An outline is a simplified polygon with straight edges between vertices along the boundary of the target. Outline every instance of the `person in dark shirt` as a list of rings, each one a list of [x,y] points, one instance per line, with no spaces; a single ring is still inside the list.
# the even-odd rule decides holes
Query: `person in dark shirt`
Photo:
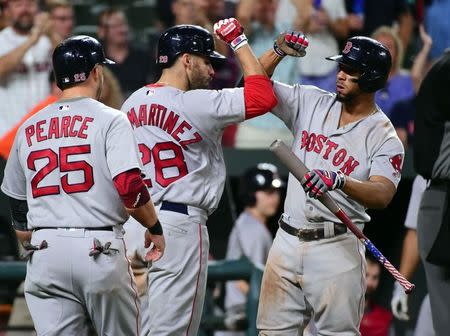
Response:
[[[450,241],[450,97],[448,89],[450,85],[450,52],[448,48],[443,56],[437,60],[424,79],[420,88],[417,99],[417,107],[415,119],[414,162],[415,171],[428,180],[429,184],[423,195],[419,210],[417,231],[420,257],[424,265],[430,297],[431,310],[434,329],[437,335],[448,335],[450,328],[450,255],[449,251]]]
[[[125,98],[131,93],[150,82],[152,71],[155,71],[156,66],[151,65],[156,63],[150,60],[150,52],[144,49],[136,48],[130,45],[130,30],[126,16],[123,10],[115,8],[110,8],[100,12],[97,36],[102,40],[105,47],[105,52],[107,57],[115,61],[115,64],[107,65],[117,78],[121,86],[122,92]]]

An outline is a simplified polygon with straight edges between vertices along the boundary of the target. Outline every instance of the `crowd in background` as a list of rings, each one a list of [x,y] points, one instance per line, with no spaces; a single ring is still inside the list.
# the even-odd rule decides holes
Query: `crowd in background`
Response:
[[[87,33],[102,40],[107,57],[115,61],[106,73],[106,88],[100,100],[110,107],[119,108],[127,97],[138,88],[157,79],[160,72],[155,63],[155,48],[159,35],[168,27],[178,24],[196,24],[212,31],[212,24],[222,18],[234,16],[241,22],[254,52],[259,56],[272,45],[279,33],[286,30],[300,30],[306,33],[310,42],[306,56],[300,59],[290,58],[278,67],[272,77],[285,83],[314,85],[331,92],[335,92],[336,62],[324,62],[325,57],[338,54],[347,38],[356,35],[371,36],[385,45],[392,55],[393,64],[386,87],[376,93],[376,102],[393,123],[405,147],[413,143],[416,94],[428,69],[450,44],[450,0],[177,0],[135,1],[1,0],[0,5],[0,151],[2,172],[17,130],[21,122],[47,105],[57,100],[61,92],[55,85],[51,69],[51,54],[55,45],[72,34]],[[223,142],[225,146],[240,148],[266,148],[276,137],[290,143],[291,135],[282,121],[271,114],[267,114],[230,127],[224,133]],[[217,89],[236,86],[241,76],[235,57],[225,44],[216,40],[216,49],[228,57],[225,65],[217,71],[211,87]],[[133,8],[151,12],[146,23],[146,15],[129,17]],[[89,8],[85,15],[94,18],[90,24],[78,24],[87,20],[80,8]],[[10,220],[6,209],[2,205],[0,213],[3,222]],[[4,195],[0,195],[0,202],[4,203]]]

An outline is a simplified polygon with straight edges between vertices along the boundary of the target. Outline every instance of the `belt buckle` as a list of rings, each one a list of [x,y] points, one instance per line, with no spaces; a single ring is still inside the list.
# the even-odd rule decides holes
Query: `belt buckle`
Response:
[[[296,237],[297,235],[298,239],[309,240],[316,240],[320,238],[319,235],[318,230],[316,229],[298,229],[296,233]]]

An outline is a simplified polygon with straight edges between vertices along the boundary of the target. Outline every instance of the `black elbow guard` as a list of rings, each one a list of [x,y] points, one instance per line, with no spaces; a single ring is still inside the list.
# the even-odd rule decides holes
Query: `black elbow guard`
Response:
[[[11,209],[12,225],[15,230],[22,231],[28,231],[27,223],[27,219],[28,207],[27,202],[24,200],[19,200],[9,197],[10,207]]]

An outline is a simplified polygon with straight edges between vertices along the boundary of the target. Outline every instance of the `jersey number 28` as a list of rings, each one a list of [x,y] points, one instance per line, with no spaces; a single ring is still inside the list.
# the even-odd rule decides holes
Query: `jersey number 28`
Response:
[[[47,159],[48,163],[35,174],[31,181],[31,185],[33,198],[49,195],[60,194],[60,186],[58,185],[38,186],[43,179],[52,172],[59,167],[60,172],[65,173],[61,178],[60,184],[65,193],[69,194],[88,191],[94,184],[93,169],[91,165],[84,160],[76,161],[69,161],[69,155],[87,154],[91,152],[91,145],[81,145],[79,146],[71,146],[59,148],[59,154],[55,153],[52,149],[46,149],[34,151],[29,154],[27,161],[27,165],[29,169],[36,171],[35,160]],[[81,171],[84,173],[84,182],[70,184],[68,180],[68,172]]]
[[[155,172],[155,179],[158,184],[164,188],[180,178],[188,174],[188,172],[182,149],[179,145],[169,141],[170,142],[161,142],[154,145],[151,150],[147,145],[141,143],[138,145],[142,156],[141,159],[143,164],[145,165],[151,162],[153,157]],[[178,169],[178,175],[165,178],[163,170],[170,167],[174,167]],[[171,151],[173,156],[169,158],[161,158],[160,154],[165,151]],[[144,181],[148,187],[152,187],[152,181],[149,179]]]

